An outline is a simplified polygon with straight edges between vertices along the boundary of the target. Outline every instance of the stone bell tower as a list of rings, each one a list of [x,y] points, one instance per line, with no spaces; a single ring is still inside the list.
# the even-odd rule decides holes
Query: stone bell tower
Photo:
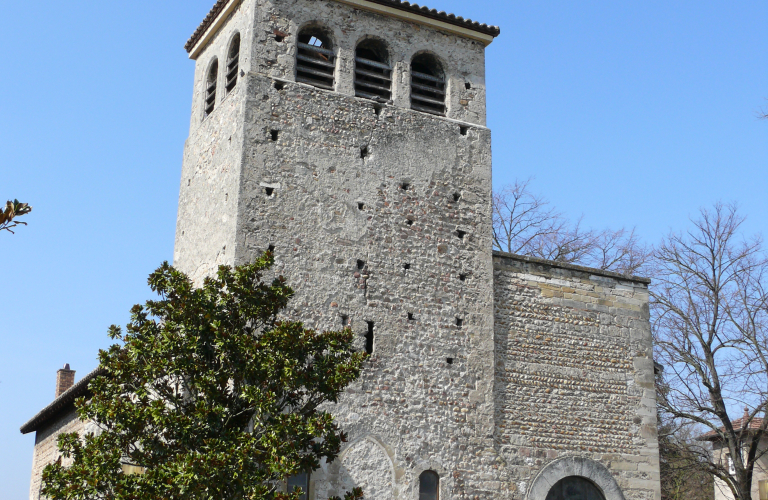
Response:
[[[197,280],[213,272],[219,264],[244,264],[269,247],[275,251],[276,269],[296,291],[290,314],[316,329],[351,327],[359,336],[359,347],[372,353],[362,376],[333,412],[351,439],[340,458],[309,477],[309,498],[326,498],[360,484],[370,499],[416,498],[431,491],[443,498],[496,498],[499,482],[489,480],[492,464],[484,452],[493,446],[493,288],[491,245],[491,137],[485,125],[485,49],[500,29],[394,0],[219,0],[185,47],[196,62],[191,128],[184,155],[174,263]]]

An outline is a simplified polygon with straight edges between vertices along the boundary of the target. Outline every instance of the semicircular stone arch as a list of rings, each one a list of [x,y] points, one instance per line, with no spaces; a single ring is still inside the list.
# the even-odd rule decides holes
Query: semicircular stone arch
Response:
[[[564,457],[550,463],[539,472],[531,484],[525,500],[545,500],[554,486],[564,479],[573,476],[586,479],[595,485],[605,500],[625,500],[624,495],[610,472],[605,466],[593,460],[583,457]]]
[[[350,491],[355,487],[362,487],[365,497],[378,500],[394,500],[394,466],[385,449],[377,442],[369,438],[364,438],[352,444],[345,450],[340,458],[341,464],[340,476],[343,491]]]

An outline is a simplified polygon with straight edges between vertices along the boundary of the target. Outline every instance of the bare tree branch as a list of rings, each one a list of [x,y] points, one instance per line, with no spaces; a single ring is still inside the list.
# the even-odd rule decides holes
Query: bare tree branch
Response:
[[[543,198],[530,192],[530,179],[506,186],[493,193],[493,240],[495,249],[506,252],[536,257],[559,262],[574,263],[629,275],[635,274],[647,263],[650,252],[639,240],[634,229],[628,231],[623,228],[616,231],[606,230],[598,232],[584,229],[581,217],[573,224]]]

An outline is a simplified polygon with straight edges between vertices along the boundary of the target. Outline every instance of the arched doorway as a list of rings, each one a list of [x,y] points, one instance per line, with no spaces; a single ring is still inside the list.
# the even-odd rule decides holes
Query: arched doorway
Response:
[[[551,488],[546,497],[546,500],[606,500],[599,488],[591,481],[579,476],[569,476],[560,480]]]

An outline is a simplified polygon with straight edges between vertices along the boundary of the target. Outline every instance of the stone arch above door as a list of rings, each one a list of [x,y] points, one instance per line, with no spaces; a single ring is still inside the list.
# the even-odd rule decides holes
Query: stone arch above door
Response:
[[[340,456],[341,467],[340,475],[342,491],[350,491],[355,487],[362,487],[366,498],[381,500],[394,500],[394,467],[391,459],[383,446],[371,437],[365,437],[351,444]]]
[[[526,500],[545,500],[552,487],[562,479],[572,476],[584,478],[596,485],[606,500],[625,500],[622,492],[609,470],[601,464],[593,460],[583,457],[564,457],[548,464],[537,474],[528,491]]]

